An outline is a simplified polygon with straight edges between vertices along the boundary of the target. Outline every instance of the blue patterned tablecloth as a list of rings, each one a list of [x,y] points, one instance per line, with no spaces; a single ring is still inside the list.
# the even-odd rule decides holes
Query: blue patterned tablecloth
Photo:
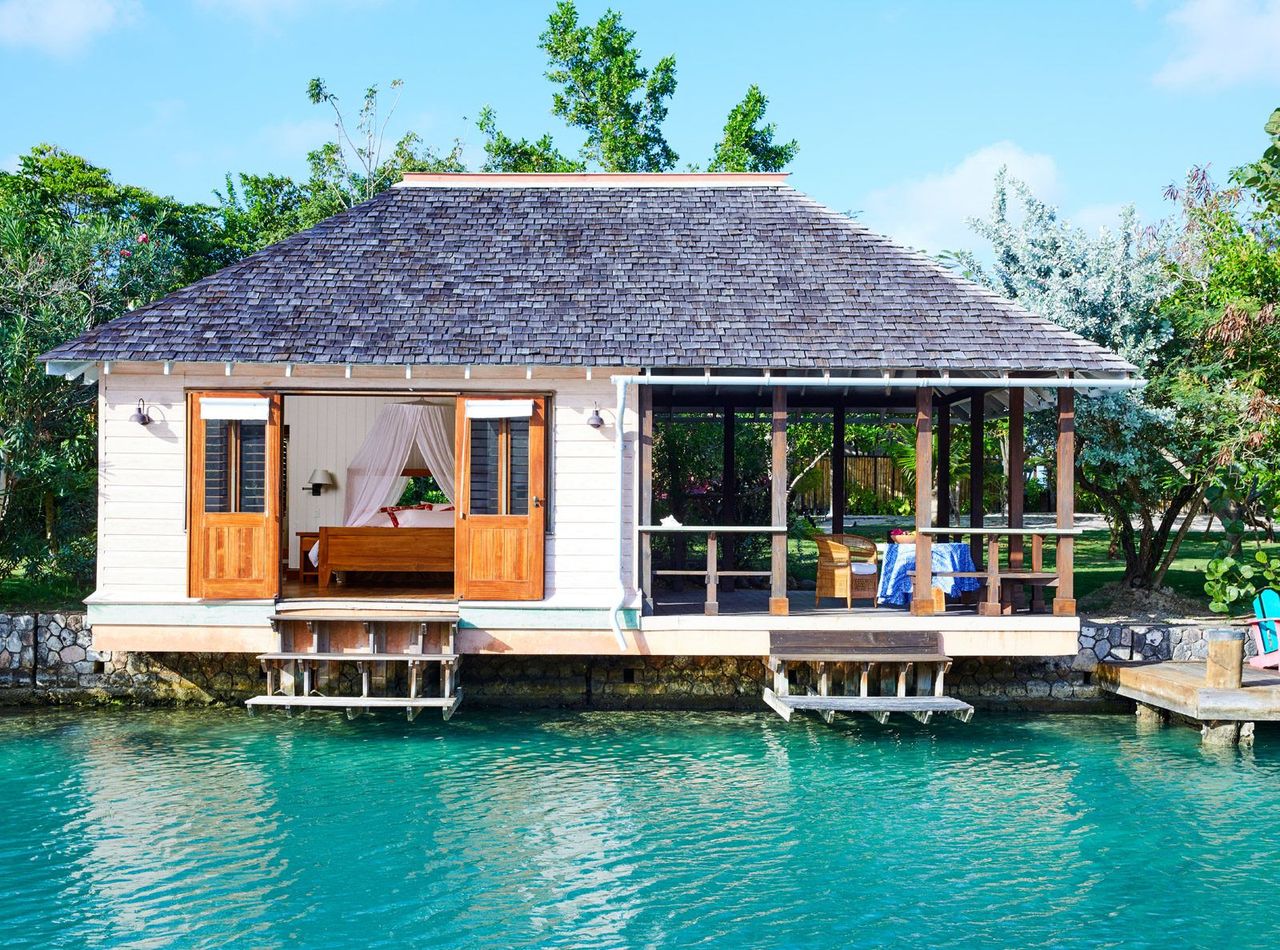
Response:
[[[905,607],[909,604],[915,566],[915,544],[889,543],[885,551],[881,573],[878,596],[880,604]],[[935,573],[952,571],[973,572],[977,570],[968,545],[964,543],[933,543],[932,548],[932,569]],[[941,589],[950,596],[981,589],[981,582],[975,578],[935,577],[932,585]]]

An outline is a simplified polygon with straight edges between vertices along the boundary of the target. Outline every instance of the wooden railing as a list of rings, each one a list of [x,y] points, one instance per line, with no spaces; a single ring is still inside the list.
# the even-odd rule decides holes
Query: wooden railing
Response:
[[[996,616],[1013,612],[1016,606],[1014,591],[1018,586],[1029,585],[1033,591],[1032,609],[1043,609],[1043,588],[1057,587],[1054,613],[1074,613],[1074,539],[1082,533],[1079,528],[1035,527],[993,527],[971,528],[936,526],[917,529],[917,533],[927,536],[966,536],[986,539],[986,565],[984,570],[972,572],[940,572],[937,576],[970,577],[981,580],[986,588],[978,607],[978,614],[986,616]],[[1044,570],[1044,544],[1046,538],[1055,540],[1057,547],[1053,571]],[[1012,556],[1015,551],[1022,552],[1022,538],[1031,539],[1030,569]],[[932,574],[931,558],[924,558],[923,566],[917,557],[917,584],[921,582],[921,566],[927,583],[931,583]],[[1001,567],[1000,539],[1008,539],[1006,567]]]
[[[720,577],[771,577],[771,597],[786,598],[785,561],[782,567],[780,584],[778,567],[775,563],[769,571],[735,570],[719,570],[718,565],[718,536],[722,534],[766,534],[785,537],[789,528],[785,526],[738,526],[642,525],[638,529],[647,552],[649,538],[656,534],[685,535],[707,535],[706,569],[672,569],[652,570],[650,557],[644,557],[645,568],[642,576],[643,594],[647,601],[653,602],[653,576],[706,576],[705,616],[715,616],[718,612],[717,588]]]

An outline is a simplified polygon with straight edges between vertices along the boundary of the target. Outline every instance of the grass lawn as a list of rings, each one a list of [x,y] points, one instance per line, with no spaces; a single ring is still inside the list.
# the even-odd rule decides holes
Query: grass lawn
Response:
[[[20,572],[7,578],[0,579],[0,610],[39,612],[54,612],[79,611],[84,609],[84,599],[92,590],[92,586],[83,586],[65,579],[41,581],[28,578]]]

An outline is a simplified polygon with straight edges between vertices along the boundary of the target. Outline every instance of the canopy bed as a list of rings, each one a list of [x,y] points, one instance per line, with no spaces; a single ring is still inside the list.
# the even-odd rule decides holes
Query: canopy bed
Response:
[[[318,585],[324,590],[336,571],[405,572],[454,572],[454,444],[449,424],[453,414],[445,407],[423,403],[397,403],[384,406],[347,470],[343,526],[320,526],[318,542],[310,554],[318,569]],[[405,474],[408,470],[429,471],[450,504],[396,507],[408,480]]]

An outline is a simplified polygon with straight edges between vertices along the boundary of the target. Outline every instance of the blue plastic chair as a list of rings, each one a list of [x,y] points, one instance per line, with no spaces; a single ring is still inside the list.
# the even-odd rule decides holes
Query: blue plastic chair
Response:
[[[1280,592],[1275,589],[1265,589],[1258,594],[1253,603],[1256,619],[1250,622],[1258,655],[1248,659],[1249,664],[1257,669],[1280,668]]]

